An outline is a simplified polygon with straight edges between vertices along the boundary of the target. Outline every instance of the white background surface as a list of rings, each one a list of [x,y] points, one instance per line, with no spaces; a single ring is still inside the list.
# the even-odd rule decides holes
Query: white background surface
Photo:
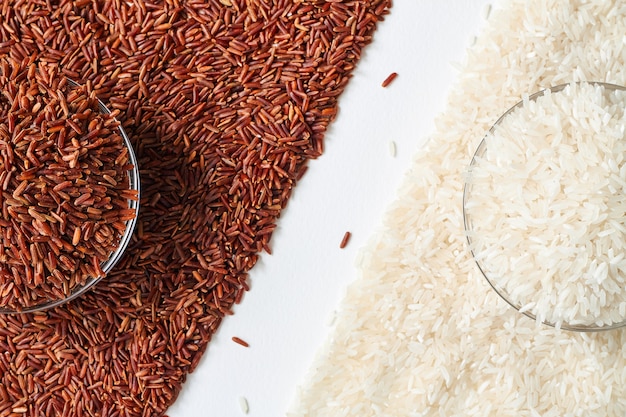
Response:
[[[197,370],[190,375],[176,403],[167,412],[170,417],[218,417],[243,416],[239,402],[240,396],[248,399],[250,417],[269,417],[284,416],[318,349],[325,340],[330,315],[341,300],[346,286],[356,278],[355,258],[358,251],[379,226],[385,209],[391,202],[413,155],[433,129],[433,119],[443,110],[447,93],[457,75],[450,62],[462,62],[466,49],[483,24],[487,0],[455,1],[423,0],[395,0],[391,13],[380,25],[374,36],[374,42],[367,47],[348,87],[339,100],[340,112],[326,136],[326,151],[322,157],[310,163],[308,171],[297,187],[279,222],[271,242],[273,255],[264,254],[251,273],[251,291],[245,294],[242,304],[235,307],[235,315],[226,318],[211,342]],[[392,71],[400,74],[386,90],[379,85]],[[345,250],[338,249],[343,236],[349,229],[353,236]],[[230,340],[235,335],[249,342],[250,348],[244,348]],[[392,157],[389,151],[389,141],[396,142],[397,155]]]

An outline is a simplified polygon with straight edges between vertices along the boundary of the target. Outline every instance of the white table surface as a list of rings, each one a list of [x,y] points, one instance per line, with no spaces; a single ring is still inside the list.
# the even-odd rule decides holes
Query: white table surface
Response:
[[[340,301],[346,287],[356,276],[354,261],[358,251],[379,226],[385,209],[391,202],[413,155],[433,129],[435,116],[444,109],[445,99],[457,73],[450,63],[462,61],[466,49],[483,24],[487,0],[446,1],[434,0],[395,0],[391,13],[379,27],[374,36],[374,42],[367,47],[350,83],[339,101],[341,112],[327,133],[325,155],[310,163],[308,171],[296,188],[272,238],[273,255],[264,254],[251,273],[251,289],[235,309],[235,315],[226,318],[211,342],[198,368],[189,377],[177,401],[167,412],[170,417],[244,416],[239,403],[240,396],[248,400],[250,417],[269,417],[284,416],[303,377],[327,334],[329,317]],[[379,85],[392,71],[400,74],[386,90]],[[349,229],[353,236],[345,250],[338,249],[343,236]],[[230,340],[235,335],[249,342],[250,348],[244,348]],[[389,151],[389,141],[396,142],[397,154],[393,158]]]

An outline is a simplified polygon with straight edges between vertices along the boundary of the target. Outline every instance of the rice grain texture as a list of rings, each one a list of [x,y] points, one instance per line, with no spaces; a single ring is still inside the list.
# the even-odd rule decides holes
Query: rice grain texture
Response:
[[[377,23],[387,12],[390,0],[358,0],[343,2],[276,0],[148,1],[61,0],[48,2],[11,0],[0,3],[0,59],[58,69],[58,73],[86,85],[115,113],[134,145],[141,177],[141,208],[134,234],[120,263],[94,288],[76,300],[42,313],[0,316],[0,416],[125,417],[159,417],[175,401],[188,373],[196,368],[216,329],[249,288],[247,275],[262,251],[267,251],[279,215],[309,160],[323,154],[325,130],[337,114],[337,101]]]
[[[484,274],[502,295],[522,311],[528,312],[540,322],[546,321],[555,325],[603,327],[623,323],[626,304],[624,245],[626,241],[626,167],[623,162],[626,151],[626,90],[602,84],[574,83],[525,98],[500,120],[486,136],[476,153],[469,170],[464,202],[467,233],[474,256]]]
[[[500,115],[528,93],[572,81],[601,81],[624,85],[626,81],[623,41],[626,30],[626,8],[621,2],[534,0],[511,0],[494,7],[487,25],[470,49],[458,80],[450,91],[445,112],[435,120],[437,128],[426,147],[418,153],[384,219],[382,231],[373,236],[359,257],[359,277],[350,287],[338,311],[336,324],[299,390],[288,417],[395,416],[577,416],[620,417],[626,415],[626,331],[580,334],[542,326],[513,310],[488,286],[467,250],[462,221],[462,194],[466,167],[483,136]]]

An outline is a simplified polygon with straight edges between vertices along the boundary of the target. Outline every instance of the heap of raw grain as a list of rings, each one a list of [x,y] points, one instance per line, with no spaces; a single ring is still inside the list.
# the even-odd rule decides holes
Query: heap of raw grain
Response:
[[[122,138],[114,115],[102,111],[92,89],[75,85],[52,68],[32,63],[27,66],[9,59],[2,62],[0,77],[0,149],[0,197],[2,216],[0,220],[0,307],[7,310],[18,310],[64,299],[83,286],[87,281],[104,275],[101,266],[117,248],[126,229],[126,221],[135,217],[135,210],[128,206],[129,199],[137,199],[137,192],[129,189],[129,151]]]

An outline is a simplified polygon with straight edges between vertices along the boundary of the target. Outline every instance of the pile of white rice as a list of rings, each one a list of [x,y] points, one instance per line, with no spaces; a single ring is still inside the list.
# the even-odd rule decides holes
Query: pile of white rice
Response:
[[[486,137],[473,162],[469,175],[465,207],[468,224],[468,237],[475,257],[486,277],[521,311],[528,311],[541,322],[547,321],[556,325],[601,327],[626,320],[626,166],[624,162],[626,151],[625,91],[600,84],[568,84],[563,90],[552,92],[548,90],[534,100],[525,98],[521,105],[505,116]]]
[[[626,416],[626,331],[591,333],[568,332],[537,324],[508,306],[489,286],[466,249],[461,207],[465,169],[486,130],[526,93],[572,81],[602,81],[626,85],[626,3],[605,1],[513,0],[493,9],[487,28],[472,47],[458,82],[450,93],[446,112],[436,120],[437,129],[426,148],[417,157],[384,221],[384,230],[373,238],[361,256],[359,279],[350,287],[336,318],[334,327],[294,401],[289,417],[395,416],[554,416]]]

